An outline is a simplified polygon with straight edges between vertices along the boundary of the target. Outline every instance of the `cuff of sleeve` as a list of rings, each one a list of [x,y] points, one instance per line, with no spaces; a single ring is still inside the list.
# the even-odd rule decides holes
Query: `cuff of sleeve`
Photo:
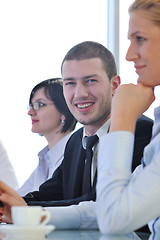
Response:
[[[49,222],[49,224],[53,224],[56,228],[57,229],[78,229],[80,225],[80,217],[78,211],[72,206],[69,206],[65,207],[46,207],[45,210],[50,212],[51,214],[51,218]]]
[[[112,132],[105,135],[101,138],[99,142],[98,161],[98,167],[99,171],[102,169],[107,168],[112,169],[119,168],[124,170],[131,171],[131,166],[133,153],[134,141],[134,136],[135,135],[130,132],[124,131],[115,131],[117,132]]]

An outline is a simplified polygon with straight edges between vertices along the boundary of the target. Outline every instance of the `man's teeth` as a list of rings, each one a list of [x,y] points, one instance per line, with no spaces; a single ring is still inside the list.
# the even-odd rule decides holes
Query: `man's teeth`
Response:
[[[87,103],[85,104],[79,104],[77,105],[79,109],[80,108],[84,108],[88,107],[92,105],[92,103]]]

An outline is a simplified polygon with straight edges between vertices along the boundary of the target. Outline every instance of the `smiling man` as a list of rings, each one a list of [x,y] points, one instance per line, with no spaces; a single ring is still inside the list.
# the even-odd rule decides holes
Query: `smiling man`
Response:
[[[86,148],[88,136],[98,135],[94,138],[97,140],[109,132],[110,124],[110,118],[111,102],[115,92],[120,83],[120,78],[117,74],[114,58],[111,52],[101,44],[94,42],[83,42],[73,47],[66,55],[62,63],[61,70],[64,83],[63,85],[64,95],[68,106],[74,117],[85,126],[75,132],[68,141],[64,155],[64,159],[60,167],[54,173],[52,178],[40,186],[39,191],[30,193],[22,198],[15,192],[2,183],[0,183],[0,190],[1,192],[0,199],[6,207],[4,212],[9,218],[10,206],[15,205],[40,205],[45,207],[51,212],[51,216],[50,224],[54,224],[58,228],[98,228],[97,224],[95,208],[96,192],[98,140],[93,147],[93,154],[91,166],[87,168],[89,162]],[[135,146],[132,169],[138,165],[142,156],[144,147],[150,140],[153,121],[143,116],[137,120],[135,135]]]
[[[100,58],[90,58],[92,59],[78,60],[73,60],[65,61],[63,65],[62,72],[64,84],[64,94],[67,104],[71,111],[79,122],[85,125],[85,131],[89,136],[94,135],[99,128],[108,120],[110,116],[111,100],[116,88],[120,85],[120,79],[118,75],[116,75],[116,71],[114,71],[111,79],[109,79],[102,62]]]

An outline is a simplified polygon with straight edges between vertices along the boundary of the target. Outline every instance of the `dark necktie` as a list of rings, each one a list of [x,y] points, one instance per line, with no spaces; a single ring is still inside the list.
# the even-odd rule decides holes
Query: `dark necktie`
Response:
[[[86,162],[84,168],[83,182],[82,187],[82,194],[85,194],[90,192],[91,188],[91,166],[93,153],[92,148],[98,141],[98,139],[99,139],[97,135],[92,136],[86,137],[87,138],[86,141]]]

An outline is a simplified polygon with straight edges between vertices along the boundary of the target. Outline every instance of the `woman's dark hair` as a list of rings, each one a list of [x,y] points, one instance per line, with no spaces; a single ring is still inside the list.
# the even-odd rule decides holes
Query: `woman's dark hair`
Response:
[[[69,130],[74,130],[76,125],[77,121],[71,113],[66,103],[63,93],[63,82],[61,78],[51,78],[53,79],[48,79],[41,82],[34,87],[31,92],[29,100],[29,104],[33,103],[32,102],[32,99],[37,90],[44,88],[44,92],[47,98],[53,102],[59,112],[65,116],[65,121],[63,126],[61,132],[65,133],[66,132]]]

